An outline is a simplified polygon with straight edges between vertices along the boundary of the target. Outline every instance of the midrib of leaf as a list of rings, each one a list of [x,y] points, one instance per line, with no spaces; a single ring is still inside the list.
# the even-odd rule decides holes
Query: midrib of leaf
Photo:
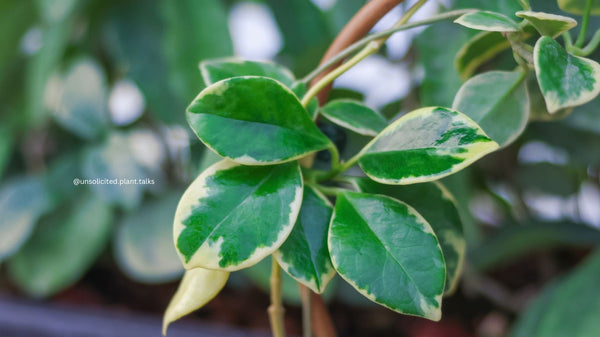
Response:
[[[496,110],[501,103],[503,101],[510,95],[515,92],[517,87],[519,87],[524,80],[525,78],[525,74],[522,70],[520,75],[520,77],[514,84],[510,86],[508,91],[503,95],[500,98],[493,106],[492,104],[492,109],[489,111],[491,112]],[[474,122],[480,123],[487,118],[490,114],[488,113],[479,120]]]
[[[402,263],[400,263],[390,251],[390,250],[381,240],[373,230],[364,219],[363,215],[350,200],[347,196],[346,199],[351,206],[354,211],[355,211],[369,231],[375,238],[385,249],[387,255],[388,255],[396,262],[403,272],[408,278],[413,285],[418,291],[422,298],[423,293],[420,289],[418,285],[414,280],[411,275],[407,272]],[[420,303],[414,303],[419,307],[420,307]]]

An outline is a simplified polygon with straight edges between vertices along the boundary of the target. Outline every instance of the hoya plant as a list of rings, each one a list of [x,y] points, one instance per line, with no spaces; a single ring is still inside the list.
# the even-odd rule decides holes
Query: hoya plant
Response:
[[[600,94],[600,65],[588,57],[600,42],[598,33],[584,46],[589,16],[600,10],[600,4],[590,0],[558,1],[564,11],[583,15],[578,36],[574,42],[569,31],[579,23],[570,17],[535,11],[526,0],[521,0],[510,16],[498,12],[470,9],[445,12],[420,21],[408,21],[427,0],[418,0],[390,29],[358,39],[343,34],[360,26],[365,32],[383,15],[384,0],[369,2],[344,29],[318,68],[300,80],[279,64],[233,59],[218,59],[201,62],[200,70],[206,85],[184,112],[190,127],[206,147],[221,158],[191,183],[179,201],[173,223],[174,243],[186,272],[164,316],[164,333],[170,323],[208,303],[224,287],[231,273],[250,267],[265,259],[272,259],[270,319],[274,337],[285,336],[281,292],[281,269],[298,282],[302,290],[304,329],[307,336],[311,335],[311,303],[322,293],[336,274],[368,299],[401,314],[417,316],[438,322],[442,316],[442,299],[456,289],[464,263],[466,247],[462,223],[454,197],[438,180],[460,171],[485,156],[514,142],[523,132],[530,120],[562,118],[574,108],[590,101]],[[325,100],[330,84],[339,76],[370,55],[377,53],[393,33],[450,19],[466,28],[479,31],[457,53],[454,65],[464,81],[451,106],[423,106],[390,121],[358,100]],[[358,152],[341,161],[339,147],[316,124],[321,119],[372,139]],[[480,69],[490,60],[507,50],[513,55],[512,70]],[[327,150],[331,163],[324,168],[313,167],[315,153]]]

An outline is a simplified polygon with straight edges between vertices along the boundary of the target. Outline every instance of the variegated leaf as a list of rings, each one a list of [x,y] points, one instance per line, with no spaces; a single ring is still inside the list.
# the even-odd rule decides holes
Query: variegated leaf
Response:
[[[175,244],[186,269],[203,268],[233,271],[251,266],[278,249],[291,232],[299,212],[302,198],[303,184],[300,170],[297,163],[290,163],[274,166],[242,166],[226,159],[213,165],[203,172],[188,188],[180,200],[174,219],[174,236]]]
[[[577,21],[569,17],[558,15],[541,12],[525,11],[520,11],[516,13],[517,16],[525,19],[531,23],[541,35],[553,37],[553,38],[571,29],[577,25]]]
[[[600,92],[600,64],[592,60],[585,58],[576,56],[569,54],[566,50],[550,37],[544,36],[539,39],[536,44],[534,50],[534,62],[538,83],[545,100],[548,111],[552,113],[564,108],[578,106],[586,103],[594,99]]]
[[[281,267],[291,276],[317,293],[322,293],[335,274],[327,247],[327,235],[333,208],[325,196],[321,195],[318,191],[311,187],[305,186],[302,206],[296,223],[290,235],[285,242],[274,255]]]
[[[452,294],[458,286],[464,263],[466,251],[466,243],[463,232],[463,227],[454,198],[448,190],[441,184],[437,182],[402,186],[393,186],[378,184],[366,178],[355,178],[353,183],[361,192],[386,195],[407,203],[422,215],[432,227],[439,241],[443,253],[446,266],[446,277],[445,294]]]
[[[321,112],[327,119],[336,124],[359,134],[367,136],[375,136],[387,126],[387,121],[377,112],[359,102],[351,100],[337,100],[335,101],[331,101],[321,108]]]
[[[171,300],[164,314],[163,321],[162,333],[166,336],[168,326],[173,322],[190,313],[201,308],[218,294],[225,285],[228,279],[230,273],[216,270],[209,270],[200,268],[197,268],[186,271],[175,294]]]
[[[386,184],[410,184],[436,180],[461,170],[483,156],[497,149],[499,145],[487,136],[477,124],[460,112],[440,107],[426,107],[411,112],[400,118],[385,129],[361,151],[359,163],[364,172],[372,179],[378,182]]]
[[[454,21],[454,22],[469,28],[485,31],[506,32],[516,32],[520,30],[520,26],[515,21],[503,14],[490,11],[477,11],[479,12],[468,13],[463,15]]]
[[[510,48],[510,43],[500,32],[485,32],[485,31],[476,35],[463,45],[456,55],[455,62],[455,66],[458,72],[460,78],[464,81],[471,77],[476,71],[483,64],[496,56],[501,52],[509,48]]]
[[[432,229],[425,219],[409,206],[392,198],[384,196],[350,192],[346,192],[338,195],[330,228],[328,242],[333,264],[340,275],[363,295],[373,301],[400,313],[422,317],[436,321],[441,318],[441,303],[445,280],[445,263],[439,243]]]
[[[191,127],[202,142],[215,152],[236,162],[248,165],[266,165],[291,161],[331,146],[331,142],[316,126],[294,93],[279,82],[269,78],[249,76],[232,78],[215,83],[201,92],[187,109],[187,118]]]
[[[470,79],[461,87],[454,100],[452,108],[467,115],[480,126],[489,137],[501,146],[506,146],[516,139],[524,130],[529,118],[530,103],[525,79],[527,74],[519,70],[514,72],[492,71],[478,75]]]

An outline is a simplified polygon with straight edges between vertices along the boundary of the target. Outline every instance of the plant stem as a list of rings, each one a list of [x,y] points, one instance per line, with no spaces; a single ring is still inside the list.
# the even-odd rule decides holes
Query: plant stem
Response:
[[[306,107],[312,98],[316,96],[322,89],[326,87],[342,74],[353,67],[368,56],[377,52],[389,37],[389,35],[380,37],[369,42],[367,44],[364,48],[349,60],[336,68],[318,81],[318,82],[314,84],[302,99],[302,105]],[[397,28],[403,25],[415,14],[417,10],[425,4],[429,0],[420,0],[410,7],[397,23],[391,28]]]
[[[586,37],[587,30],[589,23],[589,19],[593,2],[593,0],[587,0],[586,3],[582,20],[582,22],[579,34],[577,39],[575,43],[575,47],[580,48],[582,47]]]
[[[303,337],[312,337],[312,332],[311,311],[311,291],[305,286],[299,283],[298,282],[302,304],[302,321]]]
[[[581,56],[584,57],[589,55],[595,51],[598,47],[600,44],[600,30],[597,30],[590,41],[586,46],[587,47],[581,48],[581,49],[571,45],[567,50],[577,56]]]
[[[379,44],[374,41],[370,43],[357,54],[349,60],[329,73],[313,86],[309,90],[305,95],[301,101],[302,105],[306,107],[312,98],[314,98],[321,90],[338,77],[345,72],[357,64],[365,58],[370,55],[378,51],[380,47]]]
[[[273,256],[272,261],[272,269],[270,282],[271,298],[271,304],[268,309],[268,312],[270,320],[273,337],[285,337],[284,318],[284,309],[282,304],[281,287],[281,269]]]
[[[417,27],[431,24],[436,22],[455,19],[467,13],[475,11],[472,9],[464,9],[462,10],[457,10],[444,13],[430,17],[430,18],[396,26],[396,25],[392,28],[370,35],[356,42],[343,50],[321,65],[302,79],[302,82],[308,83],[314,79],[320,74],[335,64],[349,56],[367,45],[372,41],[382,38],[391,36],[395,33]]]
[[[343,162],[335,168],[330,171],[326,174],[322,176],[317,178],[317,181],[321,182],[324,181],[329,180],[344,172],[357,163],[360,158],[362,154],[362,152],[360,152],[345,162]]]
[[[318,185],[313,185],[317,190],[325,195],[330,196],[336,196],[340,193],[346,192],[349,190],[342,188],[336,187],[332,187],[320,185],[316,184]]]
[[[528,11],[532,9],[531,8],[530,4],[528,0],[519,0],[519,2],[524,11]]]

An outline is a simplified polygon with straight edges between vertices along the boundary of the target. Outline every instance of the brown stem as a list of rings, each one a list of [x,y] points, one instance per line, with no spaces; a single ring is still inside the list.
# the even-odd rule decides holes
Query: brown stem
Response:
[[[330,46],[319,64],[323,64],[343,50],[355,42],[366,36],[376,23],[386,14],[399,4],[404,0],[371,0],[360,9],[341,31]],[[324,302],[320,295],[312,292],[311,292],[311,312],[313,331],[316,337],[336,337],[337,335],[332,319]],[[317,96],[320,105],[324,104],[333,84],[331,84],[321,90]],[[310,85],[313,85],[342,63],[342,60],[330,67],[312,80]],[[304,164],[312,167],[312,160],[313,156],[308,156],[312,159]]]
[[[323,64],[340,52],[369,33],[375,24],[386,14],[404,0],[371,0],[357,12],[353,18],[349,21],[334,40],[321,60],[320,64]],[[326,102],[330,89],[331,91],[332,83],[319,92],[317,96],[319,102],[322,106]],[[311,85],[317,83],[321,78],[341,64],[341,61],[330,67],[321,74],[311,81]]]

